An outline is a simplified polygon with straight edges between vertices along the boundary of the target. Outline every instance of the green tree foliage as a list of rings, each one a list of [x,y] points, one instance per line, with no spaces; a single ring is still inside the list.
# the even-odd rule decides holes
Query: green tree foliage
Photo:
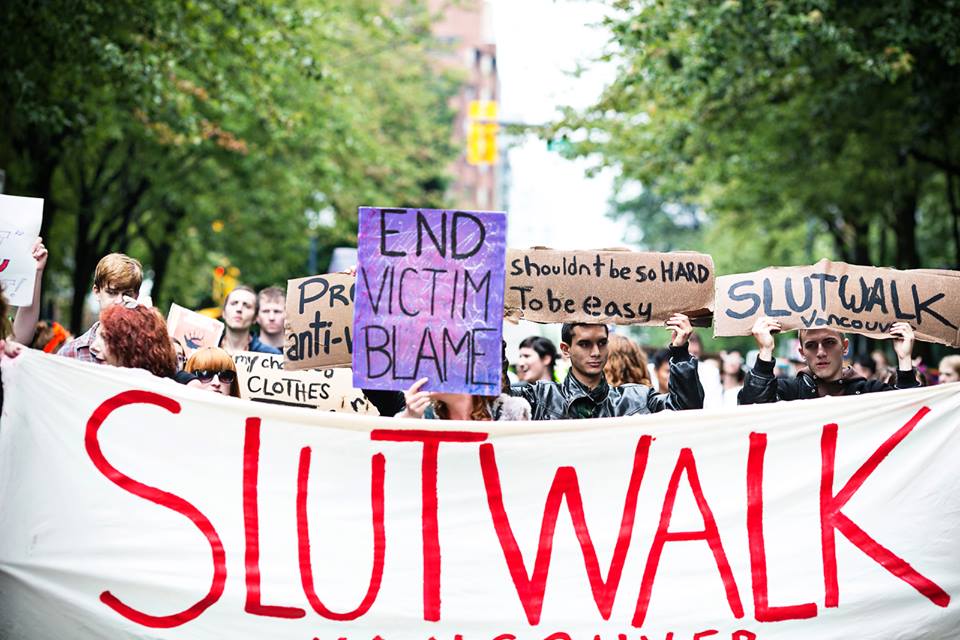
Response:
[[[260,285],[305,275],[311,235],[323,256],[334,246],[356,243],[356,207],[365,204],[439,206],[447,183],[445,171],[454,152],[449,140],[453,115],[447,104],[458,82],[430,64],[429,15],[419,3],[378,0],[289,2],[217,0],[155,0],[102,3],[83,0],[55,0],[45,3],[14,3],[0,19],[5,54],[0,60],[0,167],[7,168],[7,191],[46,198],[44,233],[51,248],[54,282],[72,288],[72,326],[79,326],[81,308],[97,259],[112,250],[139,256],[153,273],[155,298],[195,306],[209,290],[213,265],[227,263],[241,268],[241,279]],[[308,213],[320,204],[327,214],[321,221]]]
[[[779,264],[801,264],[826,256],[863,264],[939,267],[960,264],[960,211],[957,204],[960,173],[960,3],[956,1],[844,3],[831,0],[672,0],[639,3],[614,1],[606,24],[613,36],[607,57],[619,66],[618,76],[595,105],[581,112],[569,111],[548,135],[567,135],[580,140],[575,153],[594,156],[621,172],[613,212],[636,220],[640,242],[658,249],[700,248],[713,254],[721,273]]]

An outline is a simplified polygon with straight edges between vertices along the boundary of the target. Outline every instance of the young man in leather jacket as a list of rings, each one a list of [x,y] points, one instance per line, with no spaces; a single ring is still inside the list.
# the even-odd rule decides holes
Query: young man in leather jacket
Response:
[[[898,371],[893,385],[877,380],[869,380],[860,376],[850,367],[843,367],[843,356],[848,347],[848,341],[840,331],[824,328],[799,330],[800,353],[807,365],[792,379],[774,377],[774,333],[781,330],[780,323],[767,317],[759,317],[751,329],[758,345],[759,353],[755,366],[747,375],[744,385],[738,396],[738,404],[770,403],[776,401],[852,395],[915,387],[919,385],[912,363],[914,332],[910,325],[902,322],[894,323],[890,330],[898,360]]]
[[[511,394],[525,399],[531,404],[533,420],[573,419],[623,416],[658,412],[664,410],[698,409],[703,407],[703,390],[697,375],[697,360],[689,354],[687,346],[692,327],[688,318],[682,314],[675,314],[665,324],[672,332],[669,387],[668,393],[657,393],[645,385],[633,384],[609,387],[602,372],[607,359],[607,325],[578,323],[564,324],[561,333],[561,351],[572,362],[570,371],[563,383],[539,381],[534,384],[523,383],[511,386]]]

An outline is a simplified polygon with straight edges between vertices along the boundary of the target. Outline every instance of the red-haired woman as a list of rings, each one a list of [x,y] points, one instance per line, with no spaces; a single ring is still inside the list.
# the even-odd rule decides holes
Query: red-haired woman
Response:
[[[90,352],[96,359],[114,366],[144,369],[159,377],[173,378],[177,370],[175,353],[169,338],[164,320],[155,309],[140,304],[131,298],[124,298],[123,302],[106,307],[100,314],[100,325],[96,338],[90,347]]]

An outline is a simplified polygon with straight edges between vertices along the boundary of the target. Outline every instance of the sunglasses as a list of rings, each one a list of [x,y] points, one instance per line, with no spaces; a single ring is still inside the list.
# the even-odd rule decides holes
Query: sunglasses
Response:
[[[230,384],[234,382],[236,378],[236,372],[229,370],[197,370],[192,372],[200,381],[206,383],[211,381],[215,376],[219,378],[220,382]]]

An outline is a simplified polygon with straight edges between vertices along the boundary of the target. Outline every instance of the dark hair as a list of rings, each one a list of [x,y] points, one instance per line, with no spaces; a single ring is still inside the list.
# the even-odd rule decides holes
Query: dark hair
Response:
[[[877,369],[877,364],[869,354],[862,354],[854,357],[853,362],[868,370],[872,376],[875,374]]]
[[[536,352],[540,358],[550,357],[550,362],[548,365],[551,380],[555,377],[555,367],[558,356],[558,352],[553,342],[548,339],[541,336],[529,336],[520,342],[518,349],[528,348]]]
[[[561,330],[561,341],[569,346],[572,342],[573,338],[574,329],[578,327],[584,327],[603,326],[608,336],[609,334],[609,329],[606,324],[586,323],[563,323]]]
[[[661,365],[670,360],[671,352],[669,348],[665,348],[659,350],[654,354],[653,359],[655,369],[659,369]]]
[[[6,339],[12,332],[12,325],[9,318],[9,306],[2,285],[0,285],[0,340]]]

